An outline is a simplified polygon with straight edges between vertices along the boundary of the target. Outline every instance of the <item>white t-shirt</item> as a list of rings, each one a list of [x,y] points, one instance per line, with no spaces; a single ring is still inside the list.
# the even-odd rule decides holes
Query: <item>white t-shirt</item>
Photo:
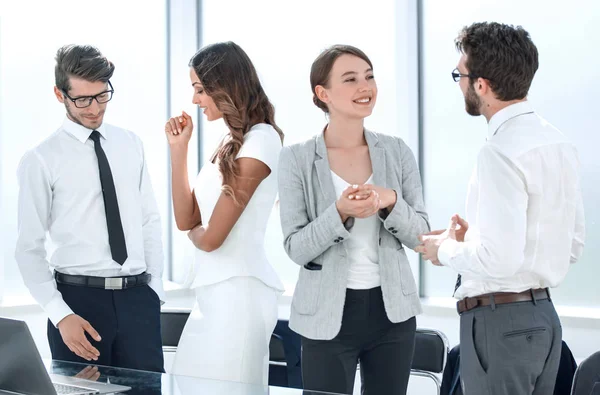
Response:
[[[347,258],[350,264],[348,276],[347,288],[354,289],[369,289],[377,287],[381,285],[381,280],[379,272],[378,253],[378,234],[377,230],[381,223],[375,214],[367,218],[356,218],[353,226],[349,231],[351,236],[344,241],[344,245],[347,251]],[[350,184],[340,177],[331,170],[333,182],[338,198]],[[372,182],[372,174],[366,183]]]
[[[270,168],[271,172],[260,184],[221,247],[211,252],[196,250],[196,273],[191,288],[217,283],[233,277],[245,276],[256,277],[270,287],[282,291],[284,287],[267,259],[264,244],[266,226],[277,194],[277,178],[278,160],[282,145],[279,135],[270,124],[256,124],[244,137],[244,142],[236,158],[248,157],[256,159],[264,163]],[[208,223],[221,193],[222,177],[217,165],[208,161],[202,168],[196,180],[194,188],[203,223]]]

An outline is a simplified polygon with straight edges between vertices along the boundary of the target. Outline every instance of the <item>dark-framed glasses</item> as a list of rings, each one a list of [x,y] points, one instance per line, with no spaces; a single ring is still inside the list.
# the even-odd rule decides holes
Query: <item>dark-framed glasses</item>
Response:
[[[70,100],[74,103],[75,107],[80,108],[84,108],[89,107],[95,99],[99,104],[105,103],[111,100],[114,92],[113,86],[109,80],[108,82],[110,89],[93,96],[82,96],[74,98],[70,97],[67,92],[63,91],[63,94]]]
[[[455,82],[459,82],[461,78],[466,77],[475,79],[478,78],[483,78],[492,81],[491,79],[474,74],[471,73],[467,74],[460,73],[460,72],[457,67],[451,72],[452,77]]]
[[[471,74],[464,74],[459,72],[458,68],[455,68],[452,72],[451,74],[453,79],[455,82],[459,82],[461,77],[477,78],[475,75]]]

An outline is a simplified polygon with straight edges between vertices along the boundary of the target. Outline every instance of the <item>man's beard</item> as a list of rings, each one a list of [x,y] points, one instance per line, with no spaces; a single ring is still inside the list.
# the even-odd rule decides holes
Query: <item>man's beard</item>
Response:
[[[472,84],[470,84],[467,90],[465,97],[465,109],[468,114],[473,116],[477,116],[481,115],[480,109],[482,104],[480,97],[476,95],[474,88]]]
[[[104,111],[99,112],[99,118],[100,122],[96,125],[95,124],[91,124],[89,120],[86,120],[86,118],[82,116],[78,116],[73,113],[70,108],[70,106],[65,103],[65,105],[66,111],[70,120],[88,129],[95,129],[99,128],[102,123],[103,119]]]

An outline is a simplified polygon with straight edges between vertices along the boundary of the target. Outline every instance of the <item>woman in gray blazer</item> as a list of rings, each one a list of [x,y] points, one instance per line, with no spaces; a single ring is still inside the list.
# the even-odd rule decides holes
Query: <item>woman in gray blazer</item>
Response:
[[[370,115],[376,102],[377,92],[371,61],[363,52],[354,47],[337,45],[324,51],[313,63],[310,75],[314,104],[329,115],[329,123],[320,134],[305,142],[284,148],[280,155],[279,187],[281,220],[287,254],[301,267],[292,303],[290,327],[302,336],[302,370],[305,389],[352,394],[357,362],[361,367],[363,395],[406,394],[414,346],[416,323],[415,317],[421,310],[415,282],[404,249],[419,246],[417,236],[430,230],[424,206],[420,176],[413,154],[401,139],[368,131],[364,127],[364,118]]]

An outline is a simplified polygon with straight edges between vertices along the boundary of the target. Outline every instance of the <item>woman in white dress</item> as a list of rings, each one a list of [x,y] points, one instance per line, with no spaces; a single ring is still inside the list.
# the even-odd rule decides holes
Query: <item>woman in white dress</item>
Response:
[[[277,321],[277,300],[284,288],[267,259],[264,247],[264,234],[277,192],[277,163],[284,135],[274,122],[274,109],[260,83],[255,68],[246,53],[233,42],[212,44],[199,50],[190,61],[190,78],[194,90],[193,103],[203,109],[208,121],[223,119],[229,131],[209,161],[202,168],[191,191],[188,178],[187,161],[188,144],[193,130],[192,119],[185,113],[168,121],[165,127],[171,153],[173,205],[176,223],[180,230],[189,231],[188,236],[197,248],[196,276],[192,283],[196,296],[196,303],[183,331],[173,365],[173,374],[263,385],[268,384],[268,369],[269,339]]]

